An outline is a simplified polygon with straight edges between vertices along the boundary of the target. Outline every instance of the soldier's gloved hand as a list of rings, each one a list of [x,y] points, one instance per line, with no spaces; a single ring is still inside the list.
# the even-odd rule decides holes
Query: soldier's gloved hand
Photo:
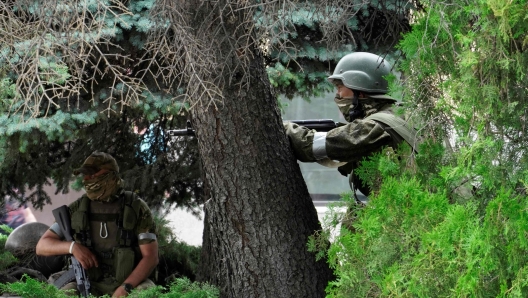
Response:
[[[291,121],[286,121],[282,123],[287,135],[291,134],[293,132],[299,127],[301,127],[298,124],[290,122]]]
[[[312,149],[314,134],[315,130],[311,130],[307,128],[291,122],[284,122],[283,124],[286,134],[289,138],[291,147],[297,159],[303,162],[312,162],[316,161],[313,154]]]
[[[88,248],[83,245],[79,243],[75,243],[72,249],[72,253],[75,258],[81,263],[81,265],[84,269],[88,269],[94,267],[98,267],[98,262],[97,258]]]

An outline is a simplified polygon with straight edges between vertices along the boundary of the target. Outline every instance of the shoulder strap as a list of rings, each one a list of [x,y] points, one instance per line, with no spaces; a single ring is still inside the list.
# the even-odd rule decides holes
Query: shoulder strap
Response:
[[[74,237],[76,241],[78,241],[87,246],[91,246],[91,239],[89,231],[90,231],[89,218],[89,212],[90,200],[87,196],[83,195],[79,200],[79,202],[77,210],[74,210],[71,216],[71,224],[72,228],[75,232]]]
[[[383,112],[379,112],[371,115],[365,118],[365,119],[378,121],[383,123],[387,125],[393,129],[397,133],[412,147],[415,152],[418,152],[417,148],[418,142],[417,134],[415,130],[409,127],[408,123],[404,120],[390,113]]]
[[[125,201],[123,213],[124,215],[124,220],[123,224],[125,229],[134,229],[137,222],[140,210],[140,201],[135,193],[131,191],[125,191]]]
[[[120,245],[130,246],[134,237],[133,232],[136,227],[139,218],[140,200],[138,200],[136,194],[131,191],[124,191],[122,218],[119,219],[118,224],[118,228],[121,230]]]

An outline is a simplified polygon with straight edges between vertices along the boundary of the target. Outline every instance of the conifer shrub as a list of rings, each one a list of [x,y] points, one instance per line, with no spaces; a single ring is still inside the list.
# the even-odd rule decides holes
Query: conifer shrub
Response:
[[[419,164],[418,171],[406,169],[406,159],[399,159],[385,152],[363,162],[358,173],[381,182],[365,206],[357,205],[350,194],[344,196],[340,209],[335,209],[327,218],[330,228],[312,237],[309,242],[309,249],[317,252],[319,257],[326,257],[337,278],[327,286],[327,297],[526,297],[528,293],[528,266],[527,245],[528,223],[526,195],[513,191],[513,185],[501,187],[504,182],[496,179],[496,169],[481,145],[477,143],[460,154],[436,163],[437,172],[427,171],[427,164]],[[462,186],[466,186],[464,177],[479,177],[472,180],[473,188],[457,196],[452,195]],[[438,146],[426,146],[419,152],[425,156],[437,153]],[[483,158],[471,158],[471,167],[460,160],[469,158],[468,152],[477,152]],[[341,225],[339,221],[354,213],[354,220],[350,226]],[[424,183],[423,177],[428,177],[428,184]],[[486,146],[486,150],[491,152],[493,147]],[[332,239],[327,237],[337,235]]]
[[[424,121],[419,131],[430,139],[420,147],[415,167],[407,168],[401,164],[408,159],[385,154],[364,161],[357,173],[374,189],[366,206],[359,208],[349,196],[344,196],[344,208],[337,209],[332,218],[343,218],[352,213],[353,222],[349,225],[336,224],[310,239],[309,248],[318,252],[317,257],[327,257],[336,277],[327,287],[327,297],[528,297],[527,214],[528,165],[526,151],[528,140],[526,136],[527,119],[525,106],[528,91],[526,71],[528,30],[523,18],[528,10],[525,3],[497,1],[469,2],[456,0],[449,3],[434,1],[421,1],[422,7],[413,13],[412,31],[404,35],[399,45],[403,55],[398,67],[405,75],[402,99],[408,110]],[[333,235],[332,242],[325,246],[325,238]]]
[[[40,282],[26,275],[24,275],[20,281],[12,283],[0,284],[0,293],[7,293],[14,296],[20,296],[26,298],[56,297],[57,298],[68,297],[65,292],[60,291],[56,287],[51,284]]]
[[[0,225],[0,229],[5,233],[0,233],[0,271],[2,271],[8,268],[17,262],[17,258],[10,252],[5,250],[5,244],[7,240],[8,236],[12,231],[13,229],[6,225]]]
[[[197,272],[200,260],[201,247],[189,245],[184,242],[179,240],[177,236],[171,228],[167,219],[162,217],[156,216],[155,219],[158,230],[158,240],[160,260],[158,267],[159,270],[158,283],[163,285],[170,282],[173,278],[187,278],[190,280],[194,280]]]

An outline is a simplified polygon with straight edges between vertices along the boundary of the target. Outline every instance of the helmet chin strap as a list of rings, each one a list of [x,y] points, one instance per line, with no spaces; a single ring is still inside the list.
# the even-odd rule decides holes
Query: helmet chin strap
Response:
[[[350,118],[349,122],[352,122],[357,119],[362,117],[366,114],[365,113],[363,109],[363,105],[359,102],[359,92],[356,90],[352,90],[354,94],[352,101],[353,107],[350,109],[349,114],[349,118]]]

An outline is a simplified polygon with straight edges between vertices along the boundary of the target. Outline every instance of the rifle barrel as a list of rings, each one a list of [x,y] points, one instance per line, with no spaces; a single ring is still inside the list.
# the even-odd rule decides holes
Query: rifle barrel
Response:
[[[174,136],[195,136],[195,132],[190,121],[188,119],[186,122],[186,128],[184,129],[172,130],[168,130],[169,135]]]
[[[308,119],[306,120],[285,120],[285,122],[291,122],[305,127],[309,129],[314,129],[321,132],[327,132],[332,129],[337,127],[337,124],[331,119]],[[187,124],[187,128],[184,129],[170,130],[167,131],[169,135],[174,136],[195,136],[195,132],[192,128],[190,123],[188,120]]]
[[[171,130],[166,131],[172,136],[195,136],[195,133],[193,129],[188,129],[189,128],[185,129]]]

